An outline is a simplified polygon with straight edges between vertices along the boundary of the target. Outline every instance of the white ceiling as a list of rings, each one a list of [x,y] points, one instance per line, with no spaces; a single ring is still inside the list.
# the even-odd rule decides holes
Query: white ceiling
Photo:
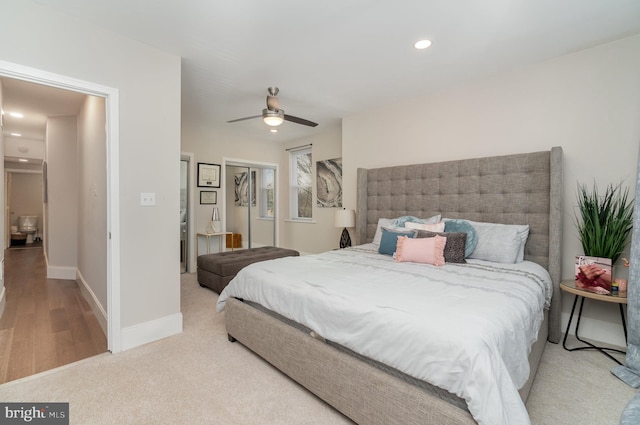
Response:
[[[297,0],[173,0],[34,0],[42,5],[182,57],[182,112],[184,121],[208,122],[211,127],[221,126],[246,137],[284,141],[307,136],[339,124],[342,118],[356,112],[377,107],[392,107],[395,102],[556,57],[628,36],[640,33],[640,1],[633,0],[329,0],[312,2]],[[227,124],[228,120],[259,114],[265,106],[266,89],[269,85],[280,87],[280,105],[287,113],[319,123],[316,129],[285,122],[277,135],[268,134],[266,125],[258,119]],[[416,51],[411,45],[420,38],[432,39],[432,48]],[[18,102],[10,89],[5,91],[5,110],[10,102]]]

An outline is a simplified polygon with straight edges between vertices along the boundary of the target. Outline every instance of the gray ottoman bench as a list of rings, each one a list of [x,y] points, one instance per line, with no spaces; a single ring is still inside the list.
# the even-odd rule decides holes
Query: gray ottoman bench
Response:
[[[270,246],[255,248],[202,255],[197,257],[197,278],[200,285],[210,288],[219,294],[243,267],[256,262],[291,256],[300,256],[298,251]]]

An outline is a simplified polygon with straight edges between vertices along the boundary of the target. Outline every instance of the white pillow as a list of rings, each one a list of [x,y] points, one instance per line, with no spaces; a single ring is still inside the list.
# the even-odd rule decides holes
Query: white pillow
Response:
[[[477,233],[477,246],[468,258],[477,259],[502,263],[517,263],[524,261],[524,247],[528,237],[529,229],[529,225],[512,225],[492,223],[476,222],[466,220],[473,226]]]
[[[405,222],[405,228],[423,230],[433,232],[444,232],[445,226],[444,220],[440,222],[433,224],[427,224],[411,222]]]
[[[380,243],[382,235],[382,229],[383,227],[388,228],[393,228],[396,226],[392,226],[393,219],[380,218],[378,221],[376,232],[373,239],[372,243],[378,246],[380,245]]]
[[[399,227],[392,224],[397,219],[392,219],[380,218],[378,221],[377,227],[372,243],[379,247],[382,235],[382,228],[385,227],[391,229]],[[437,215],[425,219],[421,219],[424,224],[433,224],[438,223],[441,219],[441,215]]]

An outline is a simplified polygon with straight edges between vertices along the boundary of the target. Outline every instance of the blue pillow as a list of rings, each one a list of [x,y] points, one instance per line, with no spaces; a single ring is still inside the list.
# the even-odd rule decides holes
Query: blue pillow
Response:
[[[386,255],[392,255],[396,252],[397,241],[398,237],[402,236],[406,236],[410,238],[414,238],[417,234],[417,230],[402,230],[382,228],[382,234],[381,241],[379,247],[379,253]]]
[[[402,216],[397,218],[392,222],[392,226],[399,227],[404,227],[405,222],[409,222],[424,223],[424,220],[421,219],[413,216]]]
[[[469,222],[465,220],[452,219],[445,221],[445,232],[463,232],[467,233],[467,237],[465,247],[465,258],[469,257],[476,247],[478,241],[477,232]]]

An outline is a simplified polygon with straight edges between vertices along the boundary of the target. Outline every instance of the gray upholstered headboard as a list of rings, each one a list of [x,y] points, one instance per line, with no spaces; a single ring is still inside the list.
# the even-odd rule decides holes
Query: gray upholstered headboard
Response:
[[[439,214],[446,218],[462,218],[477,221],[512,224],[529,224],[530,230],[525,249],[525,259],[540,264],[548,270],[554,283],[554,291],[550,313],[549,341],[556,342],[560,341],[560,324],[561,234],[562,148],[554,147],[549,151],[432,163],[389,167],[374,169],[358,169],[358,185],[356,235],[358,243],[370,242],[374,236],[379,218],[393,218],[406,215],[424,218]]]

